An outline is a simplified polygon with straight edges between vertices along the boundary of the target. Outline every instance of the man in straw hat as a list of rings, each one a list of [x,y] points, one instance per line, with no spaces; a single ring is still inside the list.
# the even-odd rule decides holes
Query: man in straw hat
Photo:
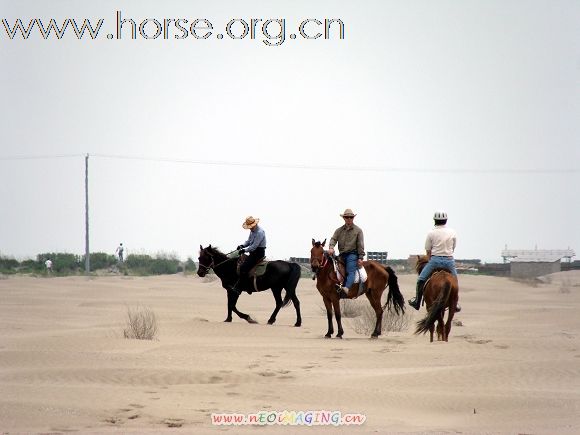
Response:
[[[261,259],[265,257],[266,241],[265,231],[258,225],[260,219],[252,216],[248,216],[243,223],[242,228],[250,230],[249,238],[242,244],[237,247],[240,255],[247,253],[249,253],[248,257],[242,264],[240,268],[240,279],[234,287],[234,290],[241,294],[241,290],[236,288],[243,277],[246,277],[249,272]]]
[[[364,246],[364,237],[362,229],[353,223],[355,215],[352,210],[347,208],[341,216],[344,220],[345,224],[335,230],[334,234],[330,240],[328,253],[334,256],[334,247],[338,242],[338,248],[345,264],[346,274],[346,278],[344,286],[338,285],[337,290],[342,297],[346,297],[349,289],[354,282],[356,270],[362,266],[362,262],[365,255]]]

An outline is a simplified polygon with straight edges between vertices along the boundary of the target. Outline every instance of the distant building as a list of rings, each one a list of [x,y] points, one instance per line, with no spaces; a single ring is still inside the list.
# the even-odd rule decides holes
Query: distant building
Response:
[[[310,266],[310,258],[304,257],[290,257],[289,260],[290,262],[294,262],[304,266]]]
[[[368,251],[367,254],[367,260],[372,260],[382,264],[387,264],[388,251]]]
[[[571,249],[561,250],[508,250],[506,247],[501,254],[505,262],[509,260],[510,266],[510,275],[512,278],[525,279],[533,278],[561,271],[561,260],[566,259],[569,263],[576,253]]]

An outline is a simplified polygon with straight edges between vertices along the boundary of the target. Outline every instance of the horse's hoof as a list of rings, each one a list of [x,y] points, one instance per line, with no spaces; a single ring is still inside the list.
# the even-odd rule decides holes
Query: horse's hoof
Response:
[[[224,322],[232,322],[232,320],[230,317],[229,319],[225,319]]]
[[[298,322],[293,326],[297,327],[301,327],[301,323],[299,322]]]
[[[331,334],[329,333],[324,336],[326,338],[331,338]]]
[[[378,338],[378,334],[375,334],[373,333],[370,338],[372,339],[376,339]]]
[[[273,321],[270,321],[270,319],[267,323],[268,325],[272,325],[276,322]]]
[[[249,316],[248,317],[247,319],[246,319],[248,323],[253,324],[257,324],[258,322],[254,320],[254,319]]]
[[[337,333],[336,338],[341,339],[342,339],[342,335],[338,335]]]

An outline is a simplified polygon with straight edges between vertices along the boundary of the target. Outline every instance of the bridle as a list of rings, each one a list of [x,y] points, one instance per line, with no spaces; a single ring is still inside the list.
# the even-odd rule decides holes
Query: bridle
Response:
[[[319,262],[319,264],[317,269],[314,273],[317,278],[319,274],[326,265],[329,259],[328,255],[327,253],[323,251],[322,258],[322,260],[318,258],[314,258],[314,260],[318,260]],[[311,260],[311,267],[312,265],[312,258]]]
[[[215,262],[214,258],[212,254],[208,252],[204,252],[211,258],[211,263],[207,266],[199,262],[199,266],[204,268],[205,269],[205,273],[208,273],[210,269],[214,269],[214,270],[222,264],[230,260],[230,258],[227,258],[223,261],[217,264],[215,264]]]

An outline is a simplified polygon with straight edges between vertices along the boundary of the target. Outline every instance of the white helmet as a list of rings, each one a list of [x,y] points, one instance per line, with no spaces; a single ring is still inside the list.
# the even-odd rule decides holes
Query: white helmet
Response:
[[[435,220],[447,220],[447,214],[445,211],[439,210],[440,211],[435,211],[433,218]]]

